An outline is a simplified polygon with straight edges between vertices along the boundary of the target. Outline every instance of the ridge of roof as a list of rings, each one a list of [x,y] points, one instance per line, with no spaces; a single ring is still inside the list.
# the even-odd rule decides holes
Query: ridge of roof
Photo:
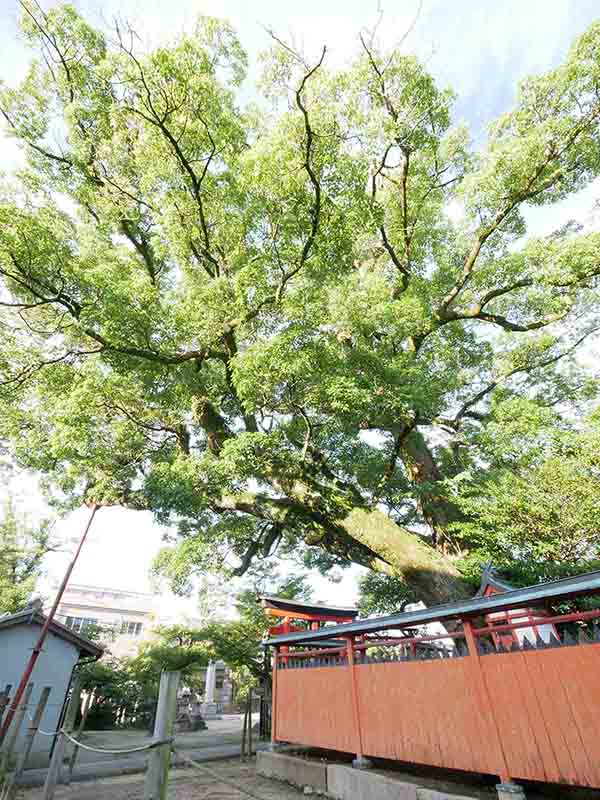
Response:
[[[511,591],[517,589],[514,585],[503,579],[498,578],[496,571],[491,562],[488,562],[484,567],[479,588],[474,596],[475,597],[482,596],[487,586],[491,586],[497,589],[501,592]]]
[[[98,658],[103,654],[104,649],[95,643],[83,636],[75,632],[55,619],[53,619],[50,624],[49,629],[52,633],[64,640],[68,641],[76,646],[80,652]],[[36,606],[27,606],[17,612],[0,616],[0,630],[22,624],[36,624],[43,626],[47,618]]]
[[[257,598],[264,606],[265,601],[270,602],[294,606],[300,608],[317,609],[333,613],[340,612],[340,614],[357,615],[359,610],[355,607],[337,605],[333,606],[318,602],[294,600],[272,595],[258,595]]]

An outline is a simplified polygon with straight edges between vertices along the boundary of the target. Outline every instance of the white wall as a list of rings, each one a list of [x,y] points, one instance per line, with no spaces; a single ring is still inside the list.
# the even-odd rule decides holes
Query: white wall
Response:
[[[48,731],[56,730],[73,669],[79,658],[79,652],[75,646],[49,632],[43,649],[34,668],[31,681],[35,684],[28,710],[31,717],[44,686],[52,686],[48,704],[41,723],[41,729]],[[31,624],[23,624],[0,630],[0,688],[4,689],[7,684],[12,684],[11,695],[14,695],[27,661],[41,630],[39,625]],[[38,734],[35,739],[29,764],[33,766],[42,766],[47,763],[53,738]],[[28,720],[26,715],[21,731],[24,736]]]

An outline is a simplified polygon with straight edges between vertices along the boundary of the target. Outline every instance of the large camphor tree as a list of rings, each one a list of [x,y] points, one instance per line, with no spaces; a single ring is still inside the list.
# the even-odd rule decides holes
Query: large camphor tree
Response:
[[[234,563],[241,574],[257,556],[295,553],[322,567],[353,562],[400,577],[427,604],[462,596],[466,591],[455,559],[471,546],[450,490],[453,477],[478,463],[477,442],[498,392],[539,404],[575,401],[583,383],[573,363],[577,348],[597,326],[600,236],[569,224],[546,238],[525,237],[524,207],[558,202],[588,184],[600,171],[600,23],[575,42],[563,66],[522,83],[516,105],[493,125],[481,151],[471,147],[466,129],[451,125],[452,92],[440,89],[418,61],[363,37],[354,63],[341,71],[330,68],[326,50],[310,62],[274,37],[257,95],[244,104],[246,57],[230,26],[202,18],[194,30],[169,46],[142,53],[136,35],[124,26],[107,35],[93,29],[67,4],[43,11],[34,0],[23,0],[21,29],[38,56],[20,87],[2,89],[0,101],[7,130],[22,146],[27,166],[3,185],[0,209],[1,431],[18,462],[43,474],[68,502],[92,501],[154,511],[160,521],[177,524],[181,538],[174,557],[198,569]]]

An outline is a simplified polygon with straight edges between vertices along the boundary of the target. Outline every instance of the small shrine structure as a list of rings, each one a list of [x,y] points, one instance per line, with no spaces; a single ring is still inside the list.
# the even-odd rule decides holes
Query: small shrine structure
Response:
[[[357,617],[358,613],[356,608],[332,606],[316,603],[297,601],[275,596],[263,595],[257,598],[263,608],[272,616],[282,618],[282,622],[276,626],[270,627],[269,632],[271,636],[300,631],[308,629],[314,631],[322,627],[325,623],[330,622],[341,624],[351,622]],[[305,623],[300,625],[292,624],[297,622]]]
[[[526,641],[530,645],[534,647],[539,640],[547,644],[554,640],[559,641],[558,631],[555,625],[547,622],[549,615],[548,611],[542,608],[528,607],[491,612],[484,617],[486,625],[499,628],[513,623],[520,624],[530,622],[530,626],[511,628],[491,634],[494,644],[498,649],[500,645],[507,650],[518,649],[524,646]],[[475,597],[489,597],[506,592],[514,591],[517,587],[505,580],[498,577],[496,571],[489,562],[484,568],[480,586]]]
[[[283,622],[269,628],[270,637],[309,630],[317,631],[327,623],[343,624],[352,622],[358,615],[358,609],[347,607],[335,607],[317,603],[297,601],[275,596],[261,595],[257,599],[270,616],[281,618]],[[321,645],[325,647],[340,645],[340,641],[326,641]],[[282,646],[281,651],[284,663],[287,661],[284,654],[288,652],[288,647]]]

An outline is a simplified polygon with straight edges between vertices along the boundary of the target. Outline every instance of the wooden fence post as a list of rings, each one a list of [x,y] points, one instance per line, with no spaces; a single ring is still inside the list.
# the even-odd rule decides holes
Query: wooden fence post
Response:
[[[1,724],[5,709],[9,703],[10,697],[10,693],[13,685],[7,684],[4,690],[0,692],[0,722]]]
[[[86,695],[82,706],[81,719],[77,732],[74,737],[78,740],[80,740],[82,736],[91,706],[92,693],[88,691]],[[73,749],[70,758],[67,773],[64,781],[65,785],[70,785],[73,771],[79,750],[78,744],[73,744]]]
[[[154,732],[154,741],[162,741],[172,736],[177,707],[177,691],[180,675],[179,671],[173,672],[163,672],[161,676]],[[166,800],[171,748],[170,743],[165,743],[151,751],[148,762],[144,792],[144,800]]]
[[[355,670],[354,649],[354,641],[353,637],[348,637],[346,641],[346,649],[348,664],[348,669],[350,670],[352,702],[353,706],[353,713],[355,725],[356,745],[356,757],[352,763],[353,767],[360,769],[365,769],[372,766],[372,762],[368,759],[364,757],[363,750],[358,689]]]
[[[271,747],[274,748],[277,742],[276,734],[277,694],[277,677],[279,665],[278,663],[279,649],[278,647],[274,647],[273,654],[272,677],[271,715]]]
[[[253,753],[252,730],[252,715],[253,695],[253,691],[252,687],[249,687],[248,698],[248,754],[251,759]]]
[[[12,722],[11,726],[8,730],[8,735],[2,746],[2,753],[0,761],[0,772],[6,771],[9,767],[10,758],[15,747],[34,686],[31,681],[27,686],[20,702],[19,707]]]
[[[19,754],[15,769],[6,785],[2,795],[2,800],[14,800],[18,787],[18,782],[24,771],[29,756],[49,698],[52,687],[48,686],[43,689],[30,725],[27,730],[23,747]]]
[[[47,774],[42,796],[42,800],[53,800],[55,790],[60,778],[61,768],[66,748],[67,740],[64,734],[59,731],[55,744]],[[68,733],[72,733],[76,716],[80,701],[80,678],[76,675],[73,679],[71,689],[71,695],[62,728]]]
[[[244,711],[243,724],[242,736],[241,749],[241,761],[245,761],[246,749],[247,728],[248,714],[248,709],[247,704]]]

